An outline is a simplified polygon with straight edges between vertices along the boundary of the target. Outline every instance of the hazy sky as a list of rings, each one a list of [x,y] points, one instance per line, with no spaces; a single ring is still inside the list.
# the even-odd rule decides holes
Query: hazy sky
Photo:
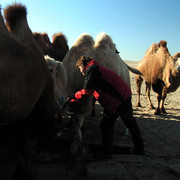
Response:
[[[27,13],[28,24],[33,32],[47,32],[51,40],[53,33],[62,32],[67,36],[69,48],[71,47],[79,36],[83,33],[88,33],[92,35],[95,40],[96,35],[102,31],[110,35],[120,53],[121,58],[124,60],[134,60],[139,61],[143,58],[146,51],[151,45],[153,43],[157,43],[161,40],[166,40],[168,48],[171,54],[172,55],[180,51],[180,0],[16,0],[17,3],[21,3],[27,7],[28,15]],[[11,0],[1,0],[0,2],[2,10],[8,5],[16,1]]]

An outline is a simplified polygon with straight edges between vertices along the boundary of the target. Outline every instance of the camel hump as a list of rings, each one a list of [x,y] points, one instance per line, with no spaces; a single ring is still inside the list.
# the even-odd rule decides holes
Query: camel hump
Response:
[[[27,12],[27,10],[25,6],[21,4],[17,3],[13,3],[13,4],[8,6],[8,7],[4,9],[4,16],[6,20],[6,24],[8,28],[9,30],[9,28],[12,29],[16,27],[17,23],[23,19],[24,18],[26,18]]]
[[[94,47],[96,50],[111,51],[117,54],[119,54],[118,50],[116,49],[116,45],[113,41],[111,37],[107,34],[103,32],[99,33],[96,37],[96,39]]]
[[[51,44],[51,42],[47,33],[45,32],[41,34],[43,35],[42,36],[45,42],[49,45]]]
[[[33,35],[36,41],[37,40],[42,39],[42,37],[40,33],[36,32],[34,32]]]
[[[60,44],[58,43],[62,44],[60,43],[65,44],[63,43],[67,44],[67,40],[64,34],[61,32],[59,34],[59,32],[55,34],[54,34],[52,38],[53,40],[54,45],[55,44]]]
[[[51,43],[51,42],[47,33],[46,32],[42,33],[37,32],[33,32],[33,35],[36,41],[41,40],[48,44],[49,46]]]
[[[96,37],[96,41],[98,42],[99,41],[112,41],[111,37],[107,34],[104,32],[100,32]]]
[[[161,40],[158,45],[160,47],[167,47],[167,41]]]
[[[74,44],[73,47],[87,46],[92,47],[94,46],[94,40],[92,36],[90,34],[86,33],[82,33],[77,39]]]
[[[104,32],[101,32],[96,36],[95,47],[99,47],[103,46],[103,48],[105,44],[114,44],[112,39],[109,35]]]

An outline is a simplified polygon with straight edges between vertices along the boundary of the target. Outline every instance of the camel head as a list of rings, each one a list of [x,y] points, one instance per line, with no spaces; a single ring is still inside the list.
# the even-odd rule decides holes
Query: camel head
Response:
[[[177,53],[172,56],[169,56],[170,61],[169,62],[168,64],[170,72],[169,70],[170,77],[169,75],[169,81],[171,84],[169,88],[168,89],[169,92],[174,92],[180,85],[180,57],[179,59],[180,55],[180,52]],[[171,65],[170,63],[171,61]]]
[[[67,100],[63,107],[62,107],[61,111],[61,115],[78,115],[83,113],[87,113],[85,114],[90,115],[91,112],[93,107],[92,98],[93,100],[93,95],[89,95],[91,96],[84,96],[81,100],[80,98],[77,102],[75,101],[71,102],[71,100]]]
[[[180,58],[180,52],[178,52],[172,56],[175,61],[178,61]]]

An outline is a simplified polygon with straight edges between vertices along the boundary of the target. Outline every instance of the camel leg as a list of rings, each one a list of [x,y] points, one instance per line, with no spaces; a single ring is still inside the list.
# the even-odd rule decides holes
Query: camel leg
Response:
[[[167,92],[167,88],[164,86],[162,94],[162,101],[160,109],[162,114],[166,114],[166,112],[164,107],[164,103],[166,98]]]
[[[137,102],[136,107],[142,107],[140,101],[140,99],[141,87],[143,80],[141,77],[141,76],[136,75],[136,79],[137,93]]]
[[[160,103],[162,99],[162,95],[158,93],[157,96],[157,100],[158,102],[154,115],[161,115],[160,107]]]
[[[155,109],[155,108],[152,103],[150,97],[151,84],[147,82],[145,82],[146,84],[146,94],[148,101],[149,105],[149,109]]]
[[[160,103],[162,99],[162,94],[164,86],[164,82],[158,79],[157,81],[152,84],[152,89],[155,90],[153,91],[157,93],[157,99],[158,103],[154,114],[157,115],[161,115],[160,107]]]

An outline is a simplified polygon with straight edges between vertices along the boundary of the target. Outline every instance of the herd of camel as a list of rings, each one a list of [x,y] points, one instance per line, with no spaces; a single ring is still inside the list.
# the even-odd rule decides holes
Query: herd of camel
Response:
[[[135,73],[137,88],[137,106],[141,106],[140,101],[140,97],[141,85],[144,79],[146,86],[146,92],[150,108],[154,108],[150,99],[150,91],[152,86],[153,91],[157,93],[157,106],[154,114],[160,114],[165,113],[164,102],[167,94],[176,90],[180,84],[180,70],[178,62],[178,57],[180,57],[180,53],[171,56],[168,50],[166,41],[161,41],[157,44],[155,43],[150,46],[141,62],[138,65],[136,69],[129,66],[123,61],[119,55],[115,45],[110,36],[105,33],[100,33],[95,39],[89,34],[81,34],[71,48],[68,47],[67,39],[63,33],[58,33],[54,35],[51,42],[47,34],[43,33],[32,32],[27,21],[27,10],[25,6],[21,4],[14,3],[9,5],[3,10],[4,16],[0,13],[0,87],[0,132],[6,130],[12,135],[15,146],[15,151],[17,155],[17,164],[14,179],[34,179],[33,175],[29,154],[35,153],[32,149],[32,145],[39,143],[52,135],[56,121],[55,116],[59,116],[59,112],[66,101],[66,98],[83,87],[84,78],[75,66],[77,60],[83,55],[93,57],[99,64],[108,68],[116,73],[123,78],[126,83],[131,87],[129,71]],[[78,119],[77,137],[82,140],[81,128],[85,117],[89,114],[93,106],[93,97],[87,97],[76,112]]]

